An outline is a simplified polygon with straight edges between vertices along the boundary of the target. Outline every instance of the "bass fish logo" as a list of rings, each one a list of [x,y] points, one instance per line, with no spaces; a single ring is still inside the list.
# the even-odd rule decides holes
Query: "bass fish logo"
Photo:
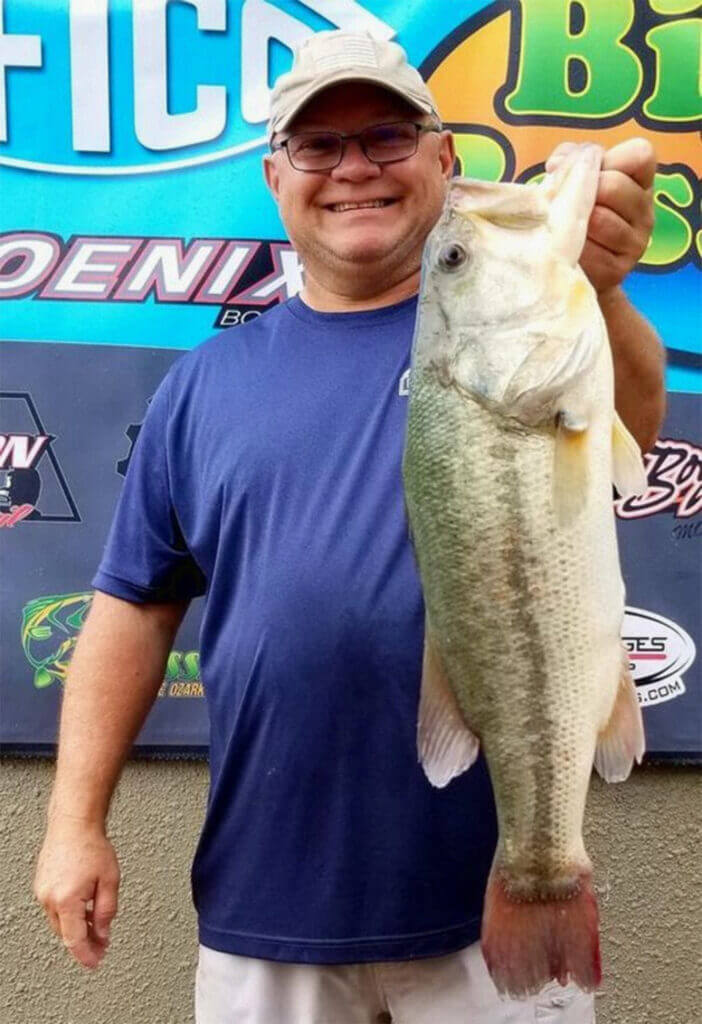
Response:
[[[51,595],[34,599],[25,605],[22,612],[21,641],[25,655],[33,669],[33,684],[36,689],[45,689],[54,684],[64,685],[72,655],[92,602],[92,591],[71,594]],[[172,697],[204,697],[200,675],[199,652],[172,650],[169,654],[163,683],[158,695]]]
[[[687,691],[682,675],[693,664],[696,654],[695,644],[687,632],[675,622],[648,610],[631,607],[626,607],[622,638],[626,649],[629,653],[630,667],[637,689],[637,695],[641,706],[649,706],[666,702],[681,696]]]
[[[80,631],[90,606],[92,595],[88,593],[76,593],[67,595],[49,596],[31,601],[23,608],[21,634],[23,650],[34,671],[33,683],[36,688],[43,689],[56,682],[64,684],[68,665]]]

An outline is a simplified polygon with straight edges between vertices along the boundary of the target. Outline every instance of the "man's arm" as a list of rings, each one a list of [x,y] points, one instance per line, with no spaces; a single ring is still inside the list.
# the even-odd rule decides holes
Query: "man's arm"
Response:
[[[580,263],[596,291],[608,330],[613,358],[615,378],[615,405],[622,419],[644,452],[654,444],[665,413],[664,348],[655,330],[631,305],[620,286],[645,251],[654,224],[652,188],[656,166],[655,151],[646,139],[636,138],[619,144],[604,153],[596,201],[588,226],[588,232]],[[551,171],[572,147],[573,143],[564,143],[555,150],[546,163],[546,171]]]
[[[132,744],[153,703],[164,676],[167,658],[188,604],[135,604],[95,591],[92,606],[79,637],[69,667],[62,706],[56,776],[49,804],[46,836],[38,861],[34,885],[35,895],[46,911],[51,926],[73,955],[85,967],[97,967],[109,943],[109,925],[117,910],[119,870],[115,853],[104,831],[111,797]]]
[[[600,307],[607,325],[613,359],[615,383],[615,406],[621,418],[636,440],[644,453],[654,446],[665,414],[665,352],[657,334],[647,320],[638,313],[618,286],[599,296]]]

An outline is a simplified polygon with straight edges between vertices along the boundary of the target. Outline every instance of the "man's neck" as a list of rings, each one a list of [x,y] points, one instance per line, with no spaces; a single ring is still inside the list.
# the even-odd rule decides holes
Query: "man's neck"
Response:
[[[398,303],[416,294],[419,288],[420,272],[419,268],[411,272],[408,276],[386,288],[378,290],[377,285],[369,282],[365,289],[358,279],[349,283],[347,289],[342,285],[326,285],[309,274],[305,274],[305,281],[300,296],[307,305],[319,312],[358,312],[371,310]]]

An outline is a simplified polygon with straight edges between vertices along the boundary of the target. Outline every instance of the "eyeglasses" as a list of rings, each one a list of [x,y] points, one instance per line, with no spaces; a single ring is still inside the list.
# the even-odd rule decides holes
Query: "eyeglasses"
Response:
[[[297,133],[271,147],[273,153],[284,147],[293,168],[307,172],[322,172],[336,168],[342,161],[346,142],[357,138],[362,151],[367,159],[376,164],[391,163],[407,159],[416,153],[420,132],[437,133],[442,130],[437,127],[429,127],[419,123],[401,121],[370,126],[358,133],[345,135],[331,131],[321,131]]]

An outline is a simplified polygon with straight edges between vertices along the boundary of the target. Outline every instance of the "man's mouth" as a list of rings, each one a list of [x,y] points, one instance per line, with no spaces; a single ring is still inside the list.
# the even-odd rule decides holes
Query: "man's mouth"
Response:
[[[379,208],[386,207],[398,201],[394,198],[380,198],[378,199],[355,202],[341,202],[332,204],[328,204],[324,207],[333,212],[345,212],[350,210]]]

